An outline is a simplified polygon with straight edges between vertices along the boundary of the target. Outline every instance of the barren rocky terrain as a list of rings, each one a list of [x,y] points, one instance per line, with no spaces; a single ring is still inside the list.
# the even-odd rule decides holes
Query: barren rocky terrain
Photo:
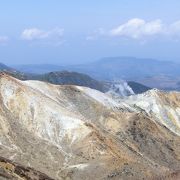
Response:
[[[36,81],[21,81],[1,72],[0,79],[0,179],[54,179],[61,180],[66,179],[81,180],[104,179],[122,180],[158,179],[180,179],[180,92],[173,92],[169,93],[157,90],[151,90],[143,94],[135,95],[121,99],[89,88],[69,85],[54,85],[47,83]]]

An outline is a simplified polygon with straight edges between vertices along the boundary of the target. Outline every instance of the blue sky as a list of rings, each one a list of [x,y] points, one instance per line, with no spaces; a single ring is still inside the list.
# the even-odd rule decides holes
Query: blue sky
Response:
[[[40,63],[63,64],[71,64],[84,63],[90,61],[94,61],[102,57],[111,56],[131,56],[153,58],[164,60],[170,60],[180,62],[180,10],[180,1],[178,0],[114,0],[93,0],[89,1],[79,0],[33,0],[29,1],[19,0],[14,1],[8,0],[4,1],[0,0],[0,62],[8,64],[29,64]]]

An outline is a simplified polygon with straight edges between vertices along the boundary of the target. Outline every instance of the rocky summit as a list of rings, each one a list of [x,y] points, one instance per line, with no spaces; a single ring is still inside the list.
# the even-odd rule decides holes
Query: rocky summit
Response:
[[[154,89],[138,95],[132,95],[126,98],[118,98],[105,93],[86,87],[71,85],[53,85],[48,83],[37,81],[21,81],[1,72],[0,79],[0,179],[28,179],[83,180],[106,180],[110,179],[117,180],[124,179],[122,180],[161,179],[180,179],[180,92],[165,92]]]

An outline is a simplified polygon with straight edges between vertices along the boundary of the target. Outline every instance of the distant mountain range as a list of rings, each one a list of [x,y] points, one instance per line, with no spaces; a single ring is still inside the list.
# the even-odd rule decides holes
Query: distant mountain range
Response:
[[[40,64],[22,65],[18,65],[14,66],[14,68],[27,73],[46,73],[54,71],[65,70],[73,70],[75,71],[84,73],[89,74],[95,77],[95,78],[102,79],[110,80],[118,78],[132,79],[142,77],[161,75],[172,76],[179,76],[180,74],[179,67],[180,69],[180,64],[178,63],[173,62],[169,61],[160,61],[153,59],[144,59],[132,57],[106,57],[108,58],[103,58],[97,61],[85,64],[66,66],[62,66],[47,64]]]
[[[66,66],[44,65],[25,65],[13,66],[17,69],[23,72],[30,73],[47,73],[53,71],[63,71],[61,70],[73,71],[87,74],[96,79],[105,81],[109,81],[123,79],[127,81],[135,81],[150,87],[162,89],[167,90],[180,90],[180,85],[179,87],[180,79],[180,64],[178,63],[167,61],[160,61],[152,59],[143,59],[131,57],[108,57],[91,63],[78,65]]]
[[[133,82],[126,82],[122,80],[114,81],[104,81],[96,80],[85,74],[81,73],[65,71],[59,71],[42,74],[28,73],[18,71],[5,65],[1,64],[0,69],[1,71],[5,72],[10,75],[21,80],[37,80],[47,82],[58,85],[75,85],[89,87],[93,89],[100,90],[98,91],[114,94],[112,95],[125,96],[131,95],[135,93],[137,93],[136,94],[144,92],[150,89],[152,89],[139,83]]]

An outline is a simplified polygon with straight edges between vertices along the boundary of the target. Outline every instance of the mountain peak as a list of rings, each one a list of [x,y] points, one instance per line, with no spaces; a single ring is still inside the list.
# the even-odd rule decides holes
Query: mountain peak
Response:
[[[152,89],[142,94],[140,94],[132,96],[126,98],[125,102],[131,106],[131,107],[135,107],[138,110],[144,110],[148,115],[156,120],[165,126],[173,132],[179,135],[180,135],[180,92],[168,92],[156,89]]]

